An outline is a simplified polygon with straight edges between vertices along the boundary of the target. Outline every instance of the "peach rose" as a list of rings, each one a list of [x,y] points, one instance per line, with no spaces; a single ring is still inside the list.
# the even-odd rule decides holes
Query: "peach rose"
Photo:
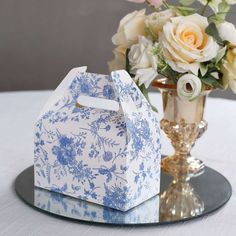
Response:
[[[163,50],[163,54],[167,62],[173,70],[182,73],[191,72],[197,76],[200,67],[200,63],[208,61],[216,57],[219,47],[213,38],[205,33],[205,30],[208,25],[208,19],[198,14],[192,14],[194,15],[174,17],[168,22],[164,25],[162,34],[160,36],[160,42],[162,46]]]

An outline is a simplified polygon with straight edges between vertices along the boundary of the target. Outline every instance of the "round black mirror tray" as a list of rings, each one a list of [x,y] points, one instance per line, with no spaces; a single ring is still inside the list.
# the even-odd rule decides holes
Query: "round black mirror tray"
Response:
[[[126,212],[122,212],[95,204],[73,198],[38,188],[34,187],[34,172],[33,165],[23,171],[16,179],[15,184],[15,190],[19,197],[25,202],[36,209],[46,213],[66,219],[81,222],[128,226],[135,225],[160,225],[181,222],[198,218],[206,215],[215,211],[224,205],[230,198],[232,193],[232,189],[230,184],[226,178],[216,171],[206,166],[203,174],[194,178],[187,182],[172,182],[172,178],[164,174],[161,177],[161,194]]]

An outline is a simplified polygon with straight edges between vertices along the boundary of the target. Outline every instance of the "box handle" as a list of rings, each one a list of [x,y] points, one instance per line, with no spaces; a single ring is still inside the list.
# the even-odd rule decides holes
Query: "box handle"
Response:
[[[101,98],[95,97],[91,97],[82,95],[80,96],[79,96],[77,100],[76,107],[80,108],[87,107],[100,109],[114,111],[118,111],[120,108],[119,104],[117,101]]]

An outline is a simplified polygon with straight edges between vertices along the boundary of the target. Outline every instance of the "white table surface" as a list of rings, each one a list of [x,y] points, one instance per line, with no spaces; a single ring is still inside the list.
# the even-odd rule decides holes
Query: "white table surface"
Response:
[[[27,167],[33,164],[33,124],[40,110],[50,94],[50,91],[39,91],[35,92],[12,92],[0,93],[0,166],[0,235],[24,235],[31,236],[52,235],[63,236],[76,235],[80,236],[89,235],[104,236],[109,235],[116,236],[127,235],[144,236],[148,235],[153,236],[171,235],[192,236],[209,236],[213,235],[232,236],[236,235],[236,197],[235,192],[228,204],[219,211],[214,214],[195,221],[173,225],[157,227],[128,227],[130,228],[98,226],[76,223],[62,220],[39,212],[29,207],[25,204],[15,195],[13,182],[16,176]],[[236,102],[222,99],[209,98],[208,100],[205,119],[209,122],[209,128],[205,135],[198,141],[193,151],[193,153],[205,161],[206,164],[220,172],[228,178],[232,185],[233,189],[236,189]],[[159,94],[151,94],[152,102],[158,106],[161,112],[161,98]],[[167,140],[163,137],[163,153],[167,154],[171,152],[170,146]]]

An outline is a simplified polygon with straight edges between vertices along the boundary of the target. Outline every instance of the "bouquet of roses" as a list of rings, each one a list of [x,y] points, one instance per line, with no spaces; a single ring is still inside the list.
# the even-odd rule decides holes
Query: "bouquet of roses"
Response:
[[[159,74],[168,79],[168,83],[176,84],[178,94],[181,99],[185,99],[190,101],[197,97],[206,87],[213,89],[217,88],[224,89],[230,87],[236,94],[236,29],[234,25],[226,21],[225,18],[230,9],[231,5],[235,4],[236,0],[183,0],[177,1],[178,5],[170,5],[166,0],[128,0],[131,2],[142,3],[146,2],[151,8],[153,13],[146,15],[145,10],[135,11],[125,16],[120,22],[117,33],[112,37],[112,42],[117,46],[114,51],[115,59],[109,63],[110,70],[122,69],[126,69],[133,78],[143,93],[147,96],[147,89]],[[206,16],[206,12],[211,12]]]

